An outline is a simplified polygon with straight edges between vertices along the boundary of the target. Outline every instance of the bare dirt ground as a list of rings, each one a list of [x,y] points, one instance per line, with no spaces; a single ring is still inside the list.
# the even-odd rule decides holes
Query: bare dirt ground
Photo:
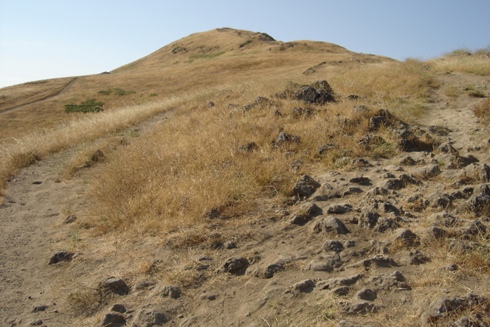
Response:
[[[124,316],[128,325],[139,326],[167,325],[174,326],[268,326],[302,325],[284,312],[292,312],[306,320],[303,309],[321,307],[326,295],[309,288],[320,288],[326,278],[351,276],[360,271],[358,267],[351,266],[356,260],[353,254],[344,258],[344,268],[328,273],[308,270],[309,261],[318,254],[326,237],[309,234],[309,226],[297,227],[282,220],[285,214],[278,209],[270,220],[257,216],[256,225],[241,227],[240,231],[231,228],[220,232],[230,241],[237,243],[238,249],[231,246],[229,250],[194,249],[174,251],[161,239],[155,237],[138,240],[131,244],[119,241],[117,235],[102,239],[94,239],[64,221],[70,215],[82,216],[90,202],[85,193],[84,175],[80,178],[68,179],[62,178],[65,165],[74,153],[74,149],[48,157],[25,169],[10,181],[5,203],[0,209],[0,326],[101,326],[104,315],[109,312],[110,304],[123,303],[128,310]],[[488,87],[489,81],[480,77],[458,74],[440,75],[443,85],[434,95],[427,114],[419,124],[428,126],[435,125],[448,128],[450,132],[444,138],[463,154],[474,153],[482,163],[489,162],[487,127],[479,123],[470,109],[479,99],[470,97],[463,91],[457,97],[449,97],[443,92],[449,87],[462,91],[468,84]],[[109,298],[97,297],[96,287],[101,281],[110,276],[124,278],[133,289],[129,296]],[[219,270],[227,257],[246,257],[255,273],[233,275],[195,272]],[[412,300],[416,295],[380,292],[377,306],[386,308],[395,303],[409,303],[423,307],[423,299]],[[88,302],[94,302],[94,313],[79,313],[69,299],[71,294],[85,294]],[[50,257],[58,250],[72,250],[78,254],[71,262],[49,265]],[[469,278],[458,282],[462,289],[477,290],[482,287],[488,292],[488,283]],[[375,168],[363,172],[374,181],[382,178],[375,171],[393,164],[393,160],[372,162]],[[257,278],[266,263],[278,263],[277,278]],[[184,293],[178,300],[162,296],[177,280]],[[359,232],[359,237],[349,236],[357,244],[355,249],[367,247],[371,239],[349,224],[351,229]],[[317,313],[326,319],[330,315],[339,321],[338,308],[309,310],[308,315]],[[410,280],[427,273],[414,267],[398,268]],[[143,324],[145,314],[155,316],[156,311],[166,316],[160,323]],[[332,182],[335,177],[330,171],[316,177],[320,180]],[[436,192],[442,185],[426,183],[425,192]],[[198,286],[200,277],[208,278],[203,287]],[[319,204],[323,211],[327,211],[330,202]],[[155,124],[141,125],[140,130],[151,129]],[[359,200],[340,199],[340,203],[351,201],[355,206]],[[345,173],[344,178],[355,177],[357,172]],[[385,272],[379,268],[364,276]],[[392,309],[395,314],[402,314],[404,309]],[[187,277],[194,286],[185,287]],[[297,284],[310,279],[312,283]],[[429,266],[432,273],[437,267]],[[163,122],[160,116],[155,123]],[[79,296],[79,301],[84,302],[83,296]],[[166,280],[158,281],[164,275]],[[181,274],[176,276],[179,267]]]

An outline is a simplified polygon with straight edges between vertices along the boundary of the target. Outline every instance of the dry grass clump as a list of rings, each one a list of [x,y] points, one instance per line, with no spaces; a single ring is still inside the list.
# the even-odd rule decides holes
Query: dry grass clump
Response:
[[[453,72],[460,72],[469,73],[482,76],[486,76],[490,75],[490,49],[481,49],[473,52],[463,49],[459,49],[441,57],[430,60],[429,63],[436,71],[444,73]]]
[[[488,98],[481,101],[476,105],[474,106],[473,111],[476,117],[480,118],[482,121],[486,122],[490,121],[490,98]]]

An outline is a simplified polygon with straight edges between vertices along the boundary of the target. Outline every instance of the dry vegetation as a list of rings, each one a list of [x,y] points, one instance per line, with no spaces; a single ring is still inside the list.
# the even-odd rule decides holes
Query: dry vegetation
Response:
[[[442,73],[461,72],[469,73],[482,76],[486,76],[490,75],[490,49],[481,49],[473,52],[465,49],[459,49],[438,58],[428,61],[429,64],[434,66],[437,71]]]

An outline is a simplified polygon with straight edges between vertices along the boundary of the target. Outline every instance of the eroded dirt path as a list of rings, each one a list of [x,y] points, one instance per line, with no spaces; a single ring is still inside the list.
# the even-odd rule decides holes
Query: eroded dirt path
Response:
[[[48,306],[45,312],[51,314],[44,314],[44,320],[56,320],[56,304],[52,302],[51,296],[59,270],[48,264],[52,248],[52,238],[61,224],[66,213],[64,208],[75,206],[83,195],[83,185],[79,184],[72,180],[61,181],[59,176],[63,163],[70,153],[66,152],[51,156],[25,169],[17,176],[10,181],[5,203],[0,209],[0,222],[2,229],[0,236],[0,291],[2,298],[0,305],[0,326],[22,326],[38,319],[39,312],[33,312],[35,307]]]

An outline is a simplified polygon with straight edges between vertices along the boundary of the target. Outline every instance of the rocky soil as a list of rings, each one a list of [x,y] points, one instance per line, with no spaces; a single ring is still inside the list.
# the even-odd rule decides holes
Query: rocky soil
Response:
[[[443,86],[435,92],[427,114],[418,124],[407,124],[384,110],[377,111],[370,120],[371,132],[360,142],[367,147],[379,141],[378,128],[390,129],[398,138],[403,153],[391,159],[343,158],[338,170],[312,171],[300,176],[293,190],[296,195],[282,206],[264,204],[264,211],[245,225],[224,223],[219,216],[210,217],[209,240],[199,246],[187,248],[177,245],[177,239],[144,238],[128,244],[115,235],[99,239],[84,230],[79,218],[91,201],[84,194],[84,178],[65,180],[61,174],[65,163],[73,153],[67,152],[52,156],[26,169],[10,181],[6,202],[0,209],[2,230],[0,237],[0,326],[310,326],[315,324],[329,326],[488,326],[490,313],[490,173],[489,130],[474,117],[471,108],[479,100],[464,94],[449,98],[443,93],[447,87],[462,88],[469,83],[486,87],[490,82],[484,78],[457,74],[439,76]]]

